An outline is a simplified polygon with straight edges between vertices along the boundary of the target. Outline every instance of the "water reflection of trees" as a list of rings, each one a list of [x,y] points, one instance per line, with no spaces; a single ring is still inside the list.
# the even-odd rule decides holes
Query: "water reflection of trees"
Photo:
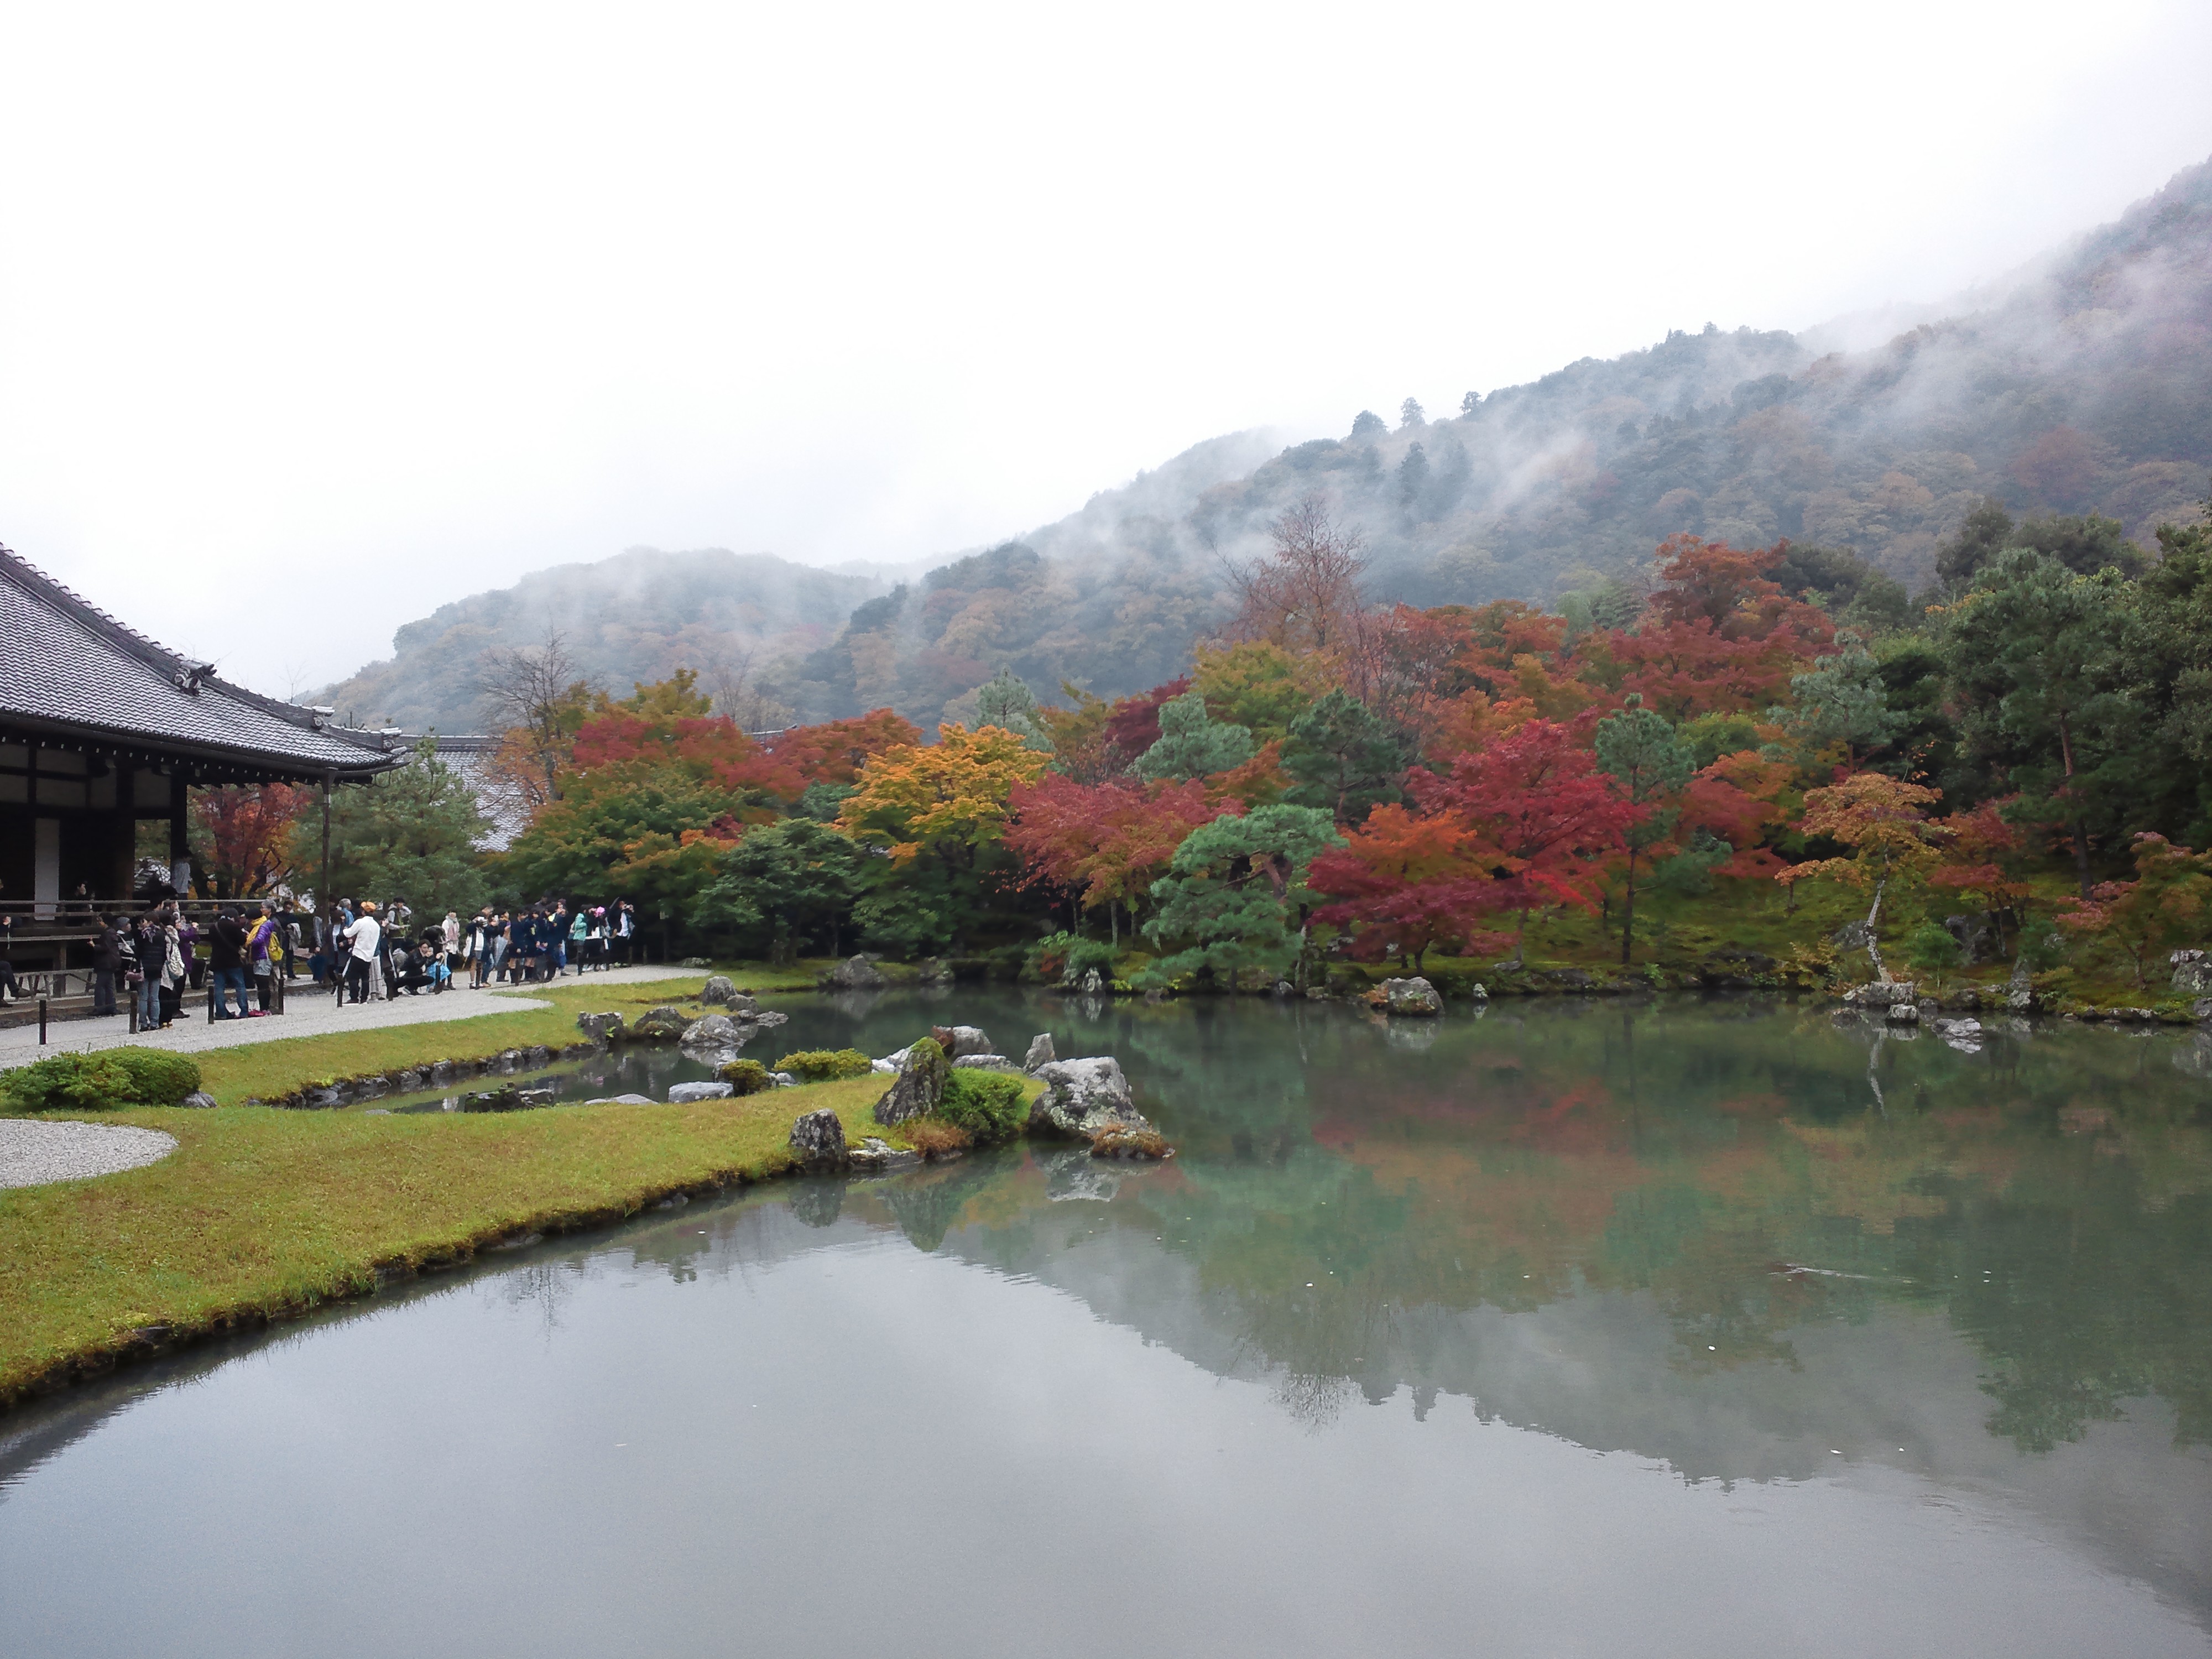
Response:
[[[1530,1310],[1592,1291],[1649,1296],[1672,1330],[1671,1368],[1686,1382],[1765,1364],[1794,1368],[1805,1328],[1863,1321],[1885,1302],[1941,1309],[1987,1356],[1992,1431],[2033,1451],[2069,1439],[2144,1394],[2172,1402],[2185,1443],[2212,1439],[2212,1139],[2200,1085],[2157,1043],[2084,1033],[1992,1034],[1979,1054],[1932,1041],[1887,1045],[1863,1024],[1755,1004],[1503,1006],[1483,1022],[1445,1020],[1427,1048],[1410,1048],[1343,1011],[1273,1002],[1189,1011],[1110,1011],[1111,1043],[1187,1151],[1170,1181],[1133,1180],[1105,1211],[1190,1265],[1224,1336],[1279,1376],[1283,1405],[1308,1422],[1327,1421],[1350,1394],[1415,1379],[1391,1333],[1402,1311]],[[921,1185],[898,1212],[900,1225],[929,1249],[995,1203],[1001,1246],[1049,1252],[1053,1229],[1012,1218],[1042,1194],[1036,1171]],[[990,1186],[1027,1178],[1035,1190],[988,1199]]]
[[[896,1225],[924,1249],[959,1231],[973,1249],[1021,1267],[1048,1255],[1103,1215],[1186,1262],[1206,1297],[1209,1318],[1255,1368],[1273,1368],[1304,1421],[1349,1395],[1328,1382],[1346,1377],[1370,1393],[1418,1376],[1401,1342],[1409,1309],[1459,1316],[1545,1309],[1589,1291],[1645,1295],[1671,1331],[1670,1366],[1687,1382],[1761,1364],[1797,1364],[1806,1328],[1869,1319],[1883,1303],[1938,1309],[1982,1348],[1992,1397],[1991,1429],[2030,1449],[2076,1437],[2153,1393],[2172,1403],[2192,1444],[2212,1439],[2212,1152],[2201,1072],[2212,1062],[2186,1039],[2042,1029],[2028,1033],[1995,1020],[1978,1054],[1924,1037],[1885,1042],[1880,1027],[1759,1000],[1498,1002],[1480,1022],[1455,1012],[1419,1045],[1393,1040],[1393,1026],[1334,1007],[1269,998],[1155,1006],[962,991],[946,1006],[1017,1046],[1027,1029],[1050,1030],[1060,1052],[1115,1054],[1186,1156],[1168,1173],[1131,1179],[1105,1204],[1052,1204],[1059,1188],[1028,1158],[886,1182],[860,1211]],[[946,1009],[908,1004],[902,993],[872,1004],[866,1022],[884,1041]],[[1382,1309],[1400,1322],[1399,1338],[1370,1337]]]

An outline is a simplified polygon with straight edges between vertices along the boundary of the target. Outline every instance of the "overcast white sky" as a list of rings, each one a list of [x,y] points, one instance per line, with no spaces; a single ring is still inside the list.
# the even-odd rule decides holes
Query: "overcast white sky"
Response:
[[[330,680],[387,651],[395,624],[532,569],[644,544],[768,550],[811,562],[910,559],[1025,531],[1205,436],[1255,424],[1328,434],[1412,393],[1431,406],[1705,324],[1790,327],[1984,279],[2113,214],[2212,150],[2212,5],[2189,3],[1582,4],[656,5],[85,7],[0,3],[0,539],[143,629],[270,691]]]

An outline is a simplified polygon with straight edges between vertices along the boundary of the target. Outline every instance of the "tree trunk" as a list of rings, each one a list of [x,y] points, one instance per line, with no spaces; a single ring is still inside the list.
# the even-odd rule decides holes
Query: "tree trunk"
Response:
[[[1112,945],[1118,957],[1119,948],[1118,913],[1120,901],[1109,900],[1109,908]]]
[[[2080,895],[2085,900],[2089,898],[2092,884],[2084,817],[2077,811],[2070,825]],[[2059,716],[2058,726],[2064,777],[2068,780],[2069,795],[2075,770],[2070,739],[2070,732],[2067,717],[2063,714]]]
[[[1632,845],[1629,851],[1623,915],[1621,965],[1625,970],[1631,966],[1635,905],[1637,849]]]
[[[1516,969],[1525,967],[1525,933],[1529,908],[1524,905],[1520,911],[1515,941],[1515,949],[1512,956],[1498,966],[1510,965]]]
[[[1877,923],[1887,877],[1877,883],[1872,904],[1865,924],[1867,930],[1867,947],[1880,982],[1887,984],[1893,981],[1880,954],[1878,947]]]

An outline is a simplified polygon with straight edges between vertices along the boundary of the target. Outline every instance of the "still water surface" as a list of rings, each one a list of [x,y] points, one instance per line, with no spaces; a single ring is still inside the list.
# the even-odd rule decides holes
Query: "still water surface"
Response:
[[[1972,1054],[1767,1003],[1537,1004],[1418,1026],[1308,1004],[1081,1005],[965,990],[785,1002],[793,1019],[755,1048],[898,1047],[931,1020],[981,1023],[1007,1048],[1050,1029],[1061,1053],[1114,1052],[1183,1156],[1135,1171],[1034,1146],[880,1181],[792,1182],[542,1245],[270,1337],[206,1350],[0,1420],[0,1652],[13,1655],[1081,1655],[2205,1654],[2212,1637],[2212,1051],[2186,1033],[2001,1032]]]

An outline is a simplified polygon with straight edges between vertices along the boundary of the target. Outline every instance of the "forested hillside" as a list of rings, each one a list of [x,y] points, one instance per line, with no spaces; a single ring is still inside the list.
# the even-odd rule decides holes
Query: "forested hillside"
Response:
[[[557,627],[579,672],[613,692],[690,666],[722,709],[755,725],[842,717],[886,706],[927,727],[942,719],[974,720],[976,689],[1003,667],[1050,700],[1064,680],[1110,698],[1170,679],[1237,608],[1237,578],[1274,550],[1272,528],[1290,507],[1318,495],[1336,524],[1362,538],[1367,599],[1427,606],[1517,599],[1617,619],[1650,591],[1657,544],[1680,532],[1746,548],[1796,543],[1802,561],[1845,550],[1916,592],[1935,579],[1936,548],[1988,499],[2018,516],[2101,514],[2142,548],[2160,521],[2191,522],[2212,462],[2212,164],[2205,165],[1971,307],[1862,351],[1820,350],[1832,332],[1680,331],[1644,351],[1575,364],[1432,418],[1409,400],[1389,421],[1363,411],[1345,437],[1291,445],[1256,431],[1213,439],[1020,540],[958,558],[896,588],[750,555],[641,552],[536,574],[511,590],[474,596],[399,630],[393,657],[321,696],[362,718],[459,730],[483,718],[473,689],[487,647],[529,646]]]
[[[1243,476],[1172,499],[1156,477],[1013,544],[950,564],[857,611],[842,638],[784,678],[787,701],[818,717],[887,704],[922,722],[972,713],[962,696],[1005,665],[1048,696],[1063,678],[1109,696],[1158,682],[1235,608],[1227,565],[1247,565],[1271,546],[1268,527],[1291,503],[1316,490],[1365,542],[1370,597],[1426,605],[1645,590],[1656,544],[1680,531],[1747,547],[1790,541],[1851,551],[1916,590],[1934,577],[1935,547],[1987,497],[2018,514],[2101,514],[2144,546],[2159,521],[2193,518],[2212,454],[2212,164],[2191,169],[1981,309],[1920,326],[1869,351],[1816,355],[1807,337],[1707,328],[1611,361],[1583,360],[1532,384],[1468,397],[1459,411],[1433,421],[1410,403],[1390,422],[1363,412],[1346,437],[1293,445]]]
[[[397,630],[392,659],[372,664],[314,696],[353,721],[456,732],[479,729],[487,715],[478,688],[489,653],[543,647],[550,631],[557,633],[576,674],[617,692],[689,666],[729,705],[756,702],[759,665],[813,649],[831,636],[853,607],[882,592],[884,585],[872,578],[810,568],[766,555],[740,555],[718,549],[673,553],[640,548],[598,562],[562,566],[532,574],[511,588],[471,595]]]

